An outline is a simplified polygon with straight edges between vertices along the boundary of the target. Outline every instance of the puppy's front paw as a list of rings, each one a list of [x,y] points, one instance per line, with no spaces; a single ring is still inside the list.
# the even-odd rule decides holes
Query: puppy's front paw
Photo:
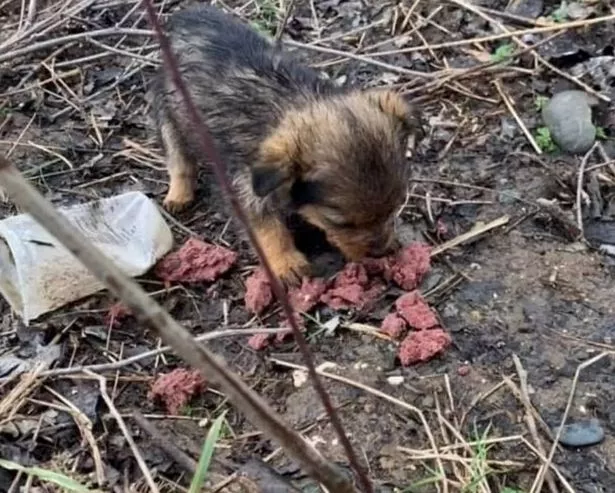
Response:
[[[308,274],[310,270],[310,264],[306,257],[295,247],[294,241],[291,233],[287,227],[276,217],[261,217],[255,224],[255,234],[274,274],[287,286],[298,284],[303,276]]]
[[[194,199],[194,192],[190,187],[184,186],[175,186],[171,185],[163,202],[164,208],[170,212],[180,212],[190,205]]]
[[[287,286],[294,286],[300,283],[303,276],[308,275],[310,271],[310,264],[306,257],[296,249],[291,251],[287,251],[282,255],[277,256],[273,258],[269,257],[267,258],[275,275]]]

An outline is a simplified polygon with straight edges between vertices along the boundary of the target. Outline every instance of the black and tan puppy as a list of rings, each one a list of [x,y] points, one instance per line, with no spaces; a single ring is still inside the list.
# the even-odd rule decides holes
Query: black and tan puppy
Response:
[[[399,96],[391,92],[342,89],[321,78],[246,25],[213,7],[201,6],[173,14],[166,28],[184,80],[221,153],[257,236],[276,274],[288,284],[309,273],[309,261],[295,246],[287,221],[292,213],[324,231],[328,240],[350,260],[357,260],[367,255],[382,255],[395,245],[394,214],[404,199],[408,174],[406,151],[408,142],[418,125],[414,112]],[[164,205],[170,210],[179,210],[193,200],[197,183],[197,169],[204,163],[195,132],[179,95],[169,77],[161,71],[153,86],[155,118],[166,154],[170,183]]]

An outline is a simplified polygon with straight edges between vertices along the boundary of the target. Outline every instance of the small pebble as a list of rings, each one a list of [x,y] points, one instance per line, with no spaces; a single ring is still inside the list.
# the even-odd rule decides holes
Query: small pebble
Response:
[[[391,377],[387,377],[387,380],[390,385],[397,386],[403,383],[404,381],[404,377],[402,376],[389,376]]]
[[[565,425],[559,440],[563,445],[571,447],[581,447],[594,445],[599,443],[605,438],[605,433],[597,419],[589,419],[591,420],[581,421]]]
[[[305,383],[308,379],[308,374],[306,371],[300,370],[293,370],[292,375],[294,387],[298,388],[304,385]]]
[[[544,107],[542,111],[543,121],[548,128],[554,142],[563,150],[570,153],[585,153],[592,147],[596,137],[596,129],[593,124],[589,97],[586,93],[576,90],[569,90],[556,93]]]

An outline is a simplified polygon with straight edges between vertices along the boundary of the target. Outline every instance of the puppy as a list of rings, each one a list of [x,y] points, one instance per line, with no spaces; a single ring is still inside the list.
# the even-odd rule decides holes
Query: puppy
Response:
[[[338,248],[348,260],[356,261],[367,255],[379,257],[395,247],[394,214],[404,200],[409,169],[406,154],[409,139],[420,129],[417,113],[399,96],[391,92],[374,90],[365,92],[349,88],[340,88],[324,80],[258,33],[229,15],[209,6],[201,6],[173,14],[167,25],[167,32],[185,82],[225,161],[234,186],[259,241],[276,275],[285,283],[292,284],[311,271],[308,259],[296,248],[288,220],[294,213],[324,232],[329,243]],[[163,205],[169,210],[177,211],[194,201],[198,169],[205,165],[198,139],[181,98],[170,78],[160,70],[152,85],[154,116],[167,161],[170,185]],[[215,184],[211,175],[206,182]]]

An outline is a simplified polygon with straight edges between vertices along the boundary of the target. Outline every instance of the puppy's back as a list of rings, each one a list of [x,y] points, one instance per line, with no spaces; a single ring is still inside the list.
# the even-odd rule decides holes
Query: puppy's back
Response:
[[[207,5],[197,7],[179,11],[175,13],[170,17],[166,27],[172,42],[181,58],[187,61],[191,58],[196,62],[203,62],[203,57],[206,56],[211,68],[218,71],[223,70],[230,65],[246,66],[255,65],[257,60],[270,50],[270,43],[263,37],[238,20],[214,7]]]
[[[210,71],[210,77],[224,79],[240,76],[258,79],[260,84],[266,84],[271,89],[280,91],[278,98],[288,91],[293,92],[321,93],[331,91],[331,85],[319,78],[315,71],[303,66],[293,57],[249,26],[231,15],[209,5],[205,5],[177,12],[172,15],[166,27],[174,49],[183,65],[197,64],[203,69]]]

